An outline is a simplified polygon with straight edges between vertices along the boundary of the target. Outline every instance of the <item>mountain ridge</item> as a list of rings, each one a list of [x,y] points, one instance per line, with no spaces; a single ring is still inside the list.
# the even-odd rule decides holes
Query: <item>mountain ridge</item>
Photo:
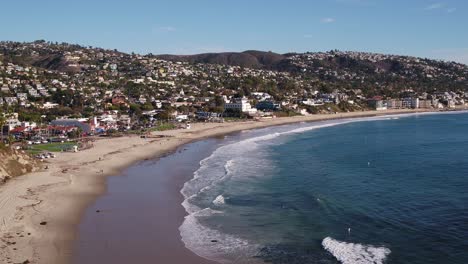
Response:
[[[286,53],[282,54],[266,51],[250,50],[239,52],[205,53],[192,55],[162,55],[126,53],[114,50],[82,46],[74,44],[36,41],[31,43],[8,42],[0,42],[0,58],[3,62],[24,66],[32,66],[63,73],[78,74],[82,77],[90,79],[112,67],[112,78],[119,76],[119,86],[125,86],[125,82],[144,76],[154,78],[146,85],[151,86],[163,86],[161,79],[183,85],[192,84],[209,89],[213,87],[249,87],[254,90],[260,88],[270,90],[278,87],[282,94],[291,89],[311,89],[327,91],[340,90],[362,90],[367,96],[380,95],[396,96],[408,91],[423,92],[468,91],[468,66],[460,63],[409,56],[381,54],[377,53],[332,50],[327,52]],[[198,72],[195,78],[187,77],[194,72]],[[178,62],[186,62],[188,65],[178,65]],[[184,68],[183,74],[176,69]],[[150,84],[155,82],[160,84]]]
[[[189,55],[165,54],[155,55],[156,58],[172,61],[182,61],[192,63],[205,63],[226,65],[235,66],[239,66],[249,68],[270,68],[279,62],[287,58],[287,57],[281,54],[268,51],[250,50],[239,52],[234,52],[204,53]]]

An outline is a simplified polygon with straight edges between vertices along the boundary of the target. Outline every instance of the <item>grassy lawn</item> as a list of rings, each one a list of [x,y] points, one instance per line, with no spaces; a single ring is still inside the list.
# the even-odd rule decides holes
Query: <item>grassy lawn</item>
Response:
[[[224,117],[224,121],[229,122],[233,122],[248,121],[248,118],[232,117]]]
[[[171,130],[176,128],[176,125],[172,123],[163,123],[159,125],[150,129],[150,131],[160,131]]]
[[[78,143],[74,142],[66,142],[62,143],[58,142],[54,143],[41,144],[35,145],[28,145],[28,149],[27,151],[32,154],[37,154],[43,152],[60,152],[70,148]]]

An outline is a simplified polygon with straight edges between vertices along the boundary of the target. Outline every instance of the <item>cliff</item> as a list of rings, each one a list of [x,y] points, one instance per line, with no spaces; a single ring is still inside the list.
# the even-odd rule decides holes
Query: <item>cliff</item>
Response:
[[[4,184],[8,180],[15,177],[31,172],[38,167],[38,162],[33,158],[22,151],[13,150],[9,149],[0,149],[0,185]]]

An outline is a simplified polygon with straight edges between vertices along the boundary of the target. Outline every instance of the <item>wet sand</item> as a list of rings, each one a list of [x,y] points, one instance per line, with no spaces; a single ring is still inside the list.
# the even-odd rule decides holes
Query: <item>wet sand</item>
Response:
[[[157,160],[140,162],[126,170],[119,176],[109,178],[106,193],[102,196],[91,206],[87,210],[78,229],[79,235],[74,247],[73,264],[87,264],[110,263],[116,264],[139,263],[183,263],[206,264],[215,263],[197,256],[186,248],[181,240],[178,229],[182,223],[186,213],[181,204],[184,198],[180,192],[185,182],[193,176],[193,172],[198,168],[200,160],[210,155],[221,139],[209,139],[180,147],[175,153]]]

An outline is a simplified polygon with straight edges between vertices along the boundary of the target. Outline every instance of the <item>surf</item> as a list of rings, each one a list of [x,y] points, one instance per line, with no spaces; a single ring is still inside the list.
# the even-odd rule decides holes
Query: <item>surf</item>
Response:
[[[391,253],[390,249],[383,247],[377,247],[370,245],[364,245],[356,243],[351,243],[339,241],[334,239],[330,237],[326,237],[322,242],[323,248],[329,252],[339,261],[344,264],[383,264],[388,255]]]

